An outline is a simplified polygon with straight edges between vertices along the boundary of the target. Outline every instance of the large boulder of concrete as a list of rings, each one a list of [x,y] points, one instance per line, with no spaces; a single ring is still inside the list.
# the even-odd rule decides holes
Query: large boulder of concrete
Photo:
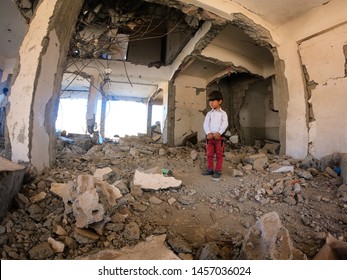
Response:
[[[243,242],[239,259],[256,260],[283,260],[302,259],[306,259],[306,256],[299,250],[294,247],[288,231],[281,223],[279,215],[275,212],[271,212],[262,216],[253,227],[251,227]]]
[[[0,222],[1,222],[7,210],[12,204],[14,198],[21,190],[23,185],[23,181],[25,172],[25,167],[10,161],[4,158],[0,157]]]

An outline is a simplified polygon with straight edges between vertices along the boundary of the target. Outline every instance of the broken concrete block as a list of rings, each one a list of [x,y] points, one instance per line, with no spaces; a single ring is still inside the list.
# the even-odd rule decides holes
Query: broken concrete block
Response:
[[[179,260],[180,258],[171,251],[165,244],[166,235],[160,235],[158,236],[150,236],[146,238],[146,241],[140,243],[133,247],[125,247],[119,250],[112,250],[110,249],[102,250],[96,253],[84,257],[80,257],[77,259],[86,260]]]
[[[77,197],[73,203],[73,213],[76,219],[76,227],[81,228],[88,227],[88,225],[103,220],[105,211],[103,205],[99,203],[99,196],[96,190],[88,190],[82,194]]]
[[[51,186],[50,191],[54,194],[62,198],[65,206],[65,214],[69,214],[73,211],[72,206],[73,202],[77,196],[77,195],[74,184],[72,181],[67,182],[66,184],[62,183],[52,183]]]
[[[63,252],[65,247],[64,243],[57,241],[54,239],[50,237],[48,238],[48,242],[53,250],[58,253],[59,253]]]
[[[326,167],[325,170],[326,173],[330,176],[334,178],[336,178],[338,175],[332,168],[328,167]]]
[[[28,207],[29,207],[30,203],[29,199],[24,195],[22,193],[18,193],[16,197],[15,196],[15,201],[18,206],[20,209],[24,209]]]
[[[196,150],[192,150],[190,154],[190,156],[192,160],[196,160],[199,154],[198,153]]]
[[[268,159],[267,155],[263,154],[256,154],[248,156],[243,159],[243,162],[246,163],[252,164],[254,170],[260,171],[264,169],[264,168],[267,164],[268,163]]]
[[[307,180],[312,180],[313,178],[312,174],[309,171],[305,170],[297,170],[296,172],[298,176]]]
[[[126,225],[124,230],[123,235],[127,240],[138,240],[140,237],[140,228],[138,224],[134,222],[132,222]]]
[[[101,191],[101,193],[99,191],[99,196],[102,193],[106,198],[107,203],[108,203],[107,208],[113,207],[117,202],[117,200],[123,197],[120,190],[116,187],[107,183],[107,182],[96,179],[94,180],[95,184]]]
[[[294,167],[292,166],[274,166],[270,168],[270,171],[274,173],[281,173],[294,172]]]
[[[107,175],[112,172],[114,171],[109,167],[104,167],[106,168],[97,169],[94,174],[93,176],[98,179],[103,180],[105,175]]]
[[[266,143],[262,149],[263,149],[272,154],[278,154],[280,146],[280,144],[278,143]]]
[[[75,228],[74,234],[74,238],[76,239],[78,243],[83,244],[91,243],[95,242],[100,239],[99,235],[89,230],[85,229]]]
[[[7,210],[12,204],[13,200],[16,196],[21,190],[23,185],[23,181],[25,172],[25,167],[10,161],[4,158],[0,157],[0,216],[0,223]]]
[[[45,243],[41,243],[31,248],[28,253],[29,253],[30,259],[39,260],[41,260],[49,258],[54,255],[54,251],[53,250],[48,242],[43,242]]]
[[[161,174],[147,174],[146,172],[138,170],[135,171],[134,178],[134,185],[140,185],[142,189],[152,190],[156,190],[172,188],[178,188],[181,186],[182,182],[181,180],[177,180],[173,177],[167,177]]]
[[[239,259],[256,260],[267,260],[265,259],[280,260],[305,259],[307,258],[304,254],[294,247],[288,231],[281,223],[279,216],[276,212],[271,212],[262,216],[253,227],[251,227],[243,242]]]
[[[34,203],[44,200],[47,195],[47,193],[43,192],[41,192],[37,194],[30,197],[30,202],[33,203]]]
[[[94,184],[94,180],[93,176],[89,175],[79,175],[77,178],[77,190],[78,194],[81,194],[87,191],[87,190],[91,190],[95,188]],[[99,178],[98,176],[97,178]]]

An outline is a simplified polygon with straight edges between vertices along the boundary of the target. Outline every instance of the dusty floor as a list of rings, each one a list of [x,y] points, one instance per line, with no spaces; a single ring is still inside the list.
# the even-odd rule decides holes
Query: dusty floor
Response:
[[[0,251],[3,259],[73,259],[101,249],[119,249],[127,245],[135,245],[151,235],[167,234],[166,241],[169,247],[183,259],[199,259],[202,248],[211,241],[221,249],[216,254],[216,258],[229,259],[238,259],[242,242],[249,229],[263,214],[274,211],[278,213],[284,226],[288,229],[294,245],[311,260],[324,243],[326,232],[330,233],[341,240],[347,240],[347,205],[338,199],[338,187],[341,183],[340,177],[335,178],[317,168],[305,166],[300,161],[267,153],[268,161],[263,170],[254,170],[242,160],[247,156],[258,153],[254,147],[242,147],[238,149],[228,146],[226,150],[222,176],[219,182],[213,181],[211,177],[200,175],[205,166],[205,155],[203,142],[196,146],[170,148],[138,138],[129,138],[119,144],[111,143],[95,146],[88,153],[80,146],[59,142],[58,151],[57,166],[38,177],[30,172],[22,193],[28,200],[22,198],[18,204],[4,219],[0,228]],[[74,239],[75,223],[73,214],[64,215],[64,204],[61,199],[50,192],[51,182],[65,183],[75,179],[78,174],[92,174],[95,170],[106,166],[112,168],[113,174],[106,180],[111,183],[117,180],[122,180],[125,186],[122,190],[125,199],[94,241],[78,242]],[[181,188],[156,191],[143,191],[132,185],[134,171],[138,168],[148,169],[155,167],[169,169],[174,177],[182,181]],[[282,189],[287,186],[292,187],[296,182],[300,187],[300,198],[289,200]],[[275,164],[294,167],[294,172],[278,173],[270,172],[269,167]],[[53,251],[46,240],[50,237],[64,244],[63,252]],[[29,200],[33,195],[44,192],[44,198],[34,203]],[[303,176],[303,172],[309,172],[313,177]],[[135,225],[135,229],[129,229],[128,224]]]

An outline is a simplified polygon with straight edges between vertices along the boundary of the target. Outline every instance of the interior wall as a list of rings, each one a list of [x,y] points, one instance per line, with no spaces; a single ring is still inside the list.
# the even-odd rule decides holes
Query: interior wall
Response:
[[[15,67],[16,63],[16,59],[14,58],[3,58],[2,60],[0,55],[0,69],[4,70],[3,71],[3,74],[1,80],[2,81],[6,81],[8,78],[10,74],[11,76],[14,72]]]
[[[259,81],[251,85],[247,91],[245,96],[244,103],[240,111],[240,122],[244,144],[249,145],[255,145],[255,138],[263,138],[275,140],[279,140],[278,112],[275,112],[270,109],[270,99],[271,92],[269,92],[268,81],[264,80],[265,81]]]
[[[347,44],[346,40],[347,34],[347,23],[312,37],[302,42],[299,46],[299,50],[303,66],[307,75],[308,93],[308,104],[311,109],[309,121],[309,152],[313,155],[318,158],[337,152],[347,152],[347,121],[347,112],[346,107],[347,101],[346,54],[343,50]]]
[[[175,80],[175,120],[174,143],[176,145],[180,145],[186,137],[195,132],[197,132],[198,141],[199,141],[205,138],[203,127],[204,116],[203,111],[206,107],[206,80],[190,76],[184,76],[182,75]]]

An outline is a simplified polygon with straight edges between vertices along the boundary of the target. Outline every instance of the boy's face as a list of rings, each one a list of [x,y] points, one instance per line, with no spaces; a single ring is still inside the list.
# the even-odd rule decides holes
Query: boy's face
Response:
[[[216,110],[217,108],[217,110],[221,107],[222,101],[223,100],[209,100],[209,105],[211,108]]]

